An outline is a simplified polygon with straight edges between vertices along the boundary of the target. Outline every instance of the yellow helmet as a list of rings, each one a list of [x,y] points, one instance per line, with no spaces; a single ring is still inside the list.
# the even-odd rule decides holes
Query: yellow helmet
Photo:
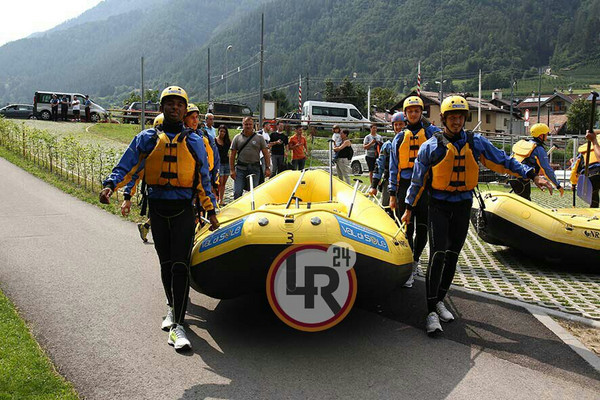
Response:
[[[547,134],[551,131],[550,130],[549,128],[546,124],[542,123],[537,123],[533,125],[532,125],[530,129],[530,133],[532,137],[536,138],[542,135]]]
[[[441,107],[441,115],[445,115],[446,112],[457,111],[462,111],[467,112],[469,111],[469,107],[468,103],[464,97],[460,96],[450,96],[443,100]]]
[[[407,107],[413,106],[417,105],[424,109],[424,104],[421,98],[417,96],[411,96],[407,98],[406,98],[403,104],[403,111],[405,111]]]
[[[199,108],[193,103],[189,103],[187,107],[187,111],[186,115],[192,113],[192,112],[196,112],[200,113],[199,110]]]
[[[184,99],[187,105],[189,103],[189,99],[187,94],[185,90],[183,88],[176,86],[169,86],[162,91],[160,98],[160,104],[162,104],[163,99],[168,96],[176,96]]]
[[[165,114],[161,113],[154,118],[153,125],[154,128],[158,125],[162,124],[164,121],[164,115]]]

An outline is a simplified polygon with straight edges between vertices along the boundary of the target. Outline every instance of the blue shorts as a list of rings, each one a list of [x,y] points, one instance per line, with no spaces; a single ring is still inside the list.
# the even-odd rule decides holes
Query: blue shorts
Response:
[[[220,164],[219,171],[219,175],[222,176],[226,176],[230,175],[230,168],[229,164]]]

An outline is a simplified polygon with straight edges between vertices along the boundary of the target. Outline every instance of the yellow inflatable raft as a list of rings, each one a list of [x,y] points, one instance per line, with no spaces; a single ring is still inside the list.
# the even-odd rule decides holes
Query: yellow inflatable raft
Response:
[[[506,246],[517,249],[529,255],[551,261],[572,264],[600,265],[600,210],[586,208],[547,209],[514,194],[510,193],[492,191],[483,193],[484,209],[474,208],[472,215],[472,222],[481,238],[488,243]]]
[[[383,209],[359,192],[355,194],[354,188],[336,178],[332,179],[330,195],[330,175],[321,170],[306,171],[301,177],[301,171],[285,171],[260,186],[223,208],[218,216],[221,226],[216,232],[210,232],[206,226],[197,232],[191,262],[191,284],[194,289],[209,296],[221,299],[232,298],[248,293],[264,291],[269,268],[280,253],[292,245],[303,244],[317,244],[328,245],[339,242],[349,243],[355,251],[357,257],[354,269],[356,273],[359,298],[384,295],[407,280],[411,272],[412,254],[404,235]]]

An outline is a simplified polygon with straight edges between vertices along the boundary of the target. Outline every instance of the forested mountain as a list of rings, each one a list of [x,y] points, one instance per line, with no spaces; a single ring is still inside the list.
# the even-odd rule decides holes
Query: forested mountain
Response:
[[[206,99],[207,79],[207,46],[211,48],[212,97],[224,97],[225,86],[219,75],[225,71],[226,46],[233,45],[227,55],[230,72],[228,82],[230,98],[244,99],[243,95],[257,92],[259,79],[257,62],[260,45],[260,13],[265,13],[265,88],[282,86],[309,74],[313,91],[321,90],[326,78],[339,79],[356,75],[356,80],[364,84],[391,87],[400,92],[415,85],[417,61],[421,61],[423,78],[431,83],[439,77],[443,63],[444,79],[460,81],[463,89],[472,90],[475,75],[480,68],[487,74],[486,86],[503,85],[512,73],[523,77],[532,67],[549,66],[560,68],[585,65],[600,71],[600,0],[393,0],[162,0],[142,1],[107,0],[75,19],[40,37],[19,40],[0,47],[0,103],[29,100],[36,89],[75,90],[113,99],[139,85],[140,56],[145,55],[145,73],[150,86],[157,88],[167,83],[177,83],[188,88],[193,96],[201,100]]]

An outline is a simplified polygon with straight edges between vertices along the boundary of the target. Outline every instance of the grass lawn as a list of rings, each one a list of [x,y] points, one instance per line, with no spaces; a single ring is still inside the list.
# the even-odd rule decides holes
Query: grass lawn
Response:
[[[52,363],[33,338],[24,321],[20,318],[11,302],[0,291],[0,330],[2,334],[2,340],[0,340],[0,387],[0,399],[78,399],[78,395],[71,384],[64,380],[56,371]]]

